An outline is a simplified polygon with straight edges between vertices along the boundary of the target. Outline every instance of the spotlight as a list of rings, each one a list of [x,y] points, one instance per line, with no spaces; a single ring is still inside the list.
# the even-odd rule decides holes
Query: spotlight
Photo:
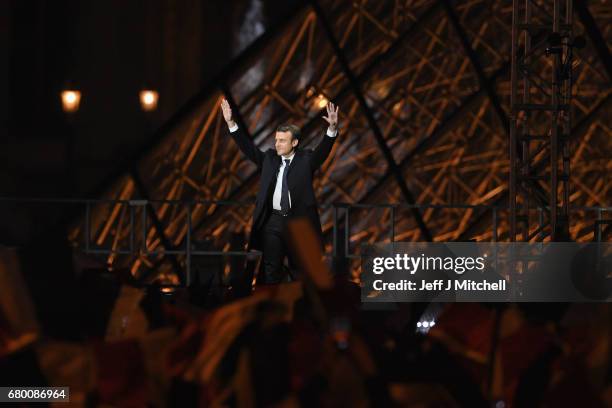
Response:
[[[442,312],[443,308],[439,303],[430,303],[418,319],[417,327],[415,330],[415,332],[422,335],[427,333],[436,325],[436,321],[438,317]]]
[[[316,100],[316,102],[317,106],[321,109],[325,107],[328,103],[328,99],[322,94],[319,94]]]

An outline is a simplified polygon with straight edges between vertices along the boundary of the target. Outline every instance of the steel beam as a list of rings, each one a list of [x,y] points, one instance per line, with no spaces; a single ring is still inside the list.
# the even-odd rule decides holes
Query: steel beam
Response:
[[[479,81],[480,87],[484,89],[504,129],[508,132],[510,127],[507,115],[504,111],[501,104],[492,82],[486,76],[478,55],[472,47],[466,32],[451,4],[450,0],[443,0],[443,4],[450,21],[460,40],[463,49],[475,71]]]
[[[464,99],[460,106],[444,119],[435,129],[430,136],[419,142],[402,160],[398,166],[402,169],[407,166],[415,156],[422,153],[437,142],[443,136],[458,122],[464,119],[466,114],[472,106],[478,102],[483,95],[484,89],[481,88]],[[364,203],[374,197],[391,176],[388,170],[384,176],[380,178],[376,184],[368,191],[360,201]],[[506,74],[510,67],[510,63],[508,62],[501,67],[490,77],[489,81],[494,81],[499,77]]]
[[[136,187],[142,196],[147,201],[148,213],[159,236],[162,244],[165,250],[172,250],[172,245],[165,233],[163,225],[156,212],[150,203],[150,195],[146,187],[143,182],[138,170],[134,166],[129,170],[134,181]],[[181,281],[184,282],[184,278],[183,271],[175,255],[173,254],[165,254],[164,256],[168,258],[175,272]],[[146,240],[146,236],[142,238]]]
[[[582,22],[586,33],[588,36],[605,70],[609,80],[612,81],[612,57],[606,41],[597,25],[595,20],[589,10],[586,0],[573,0],[574,9]]]
[[[573,140],[579,137],[589,126],[594,121],[599,118],[598,112],[608,105],[612,99],[612,92],[609,92],[607,96],[603,99],[584,117],[574,126],[570,134],[570,139]],[[483,223],[490,222],[490,211],[484,211],[478,218],[474,219],[470,225],[466,228],[459,238],[461,240],[469,239],[474,234],[474,230],[478,229]],[[492,204],[493,207],[498,207],[508,199],[509,195],[509,191],[506,189]],[[548,164],[545,158],[534,165],[533,168],[538,171],[544,168]]]
[[[382,132],[376,120],[365,99],[359,83],[355,77],[345,56],[333,32],[331,25],[320,6],[317,0],[310,0],[311,5],[315,12],[331,45],[354,94],[362,110],[375,137],[381,152],[386,161],[391,173],[395,179],[398,186],[406,202],[410,204],[414,204],[415,200],[404,179],[400,168],[395,161]],[[412,213],[424,239],[427,241],[432,241],[432,236],[424,221],[419,209],[413,208]]]

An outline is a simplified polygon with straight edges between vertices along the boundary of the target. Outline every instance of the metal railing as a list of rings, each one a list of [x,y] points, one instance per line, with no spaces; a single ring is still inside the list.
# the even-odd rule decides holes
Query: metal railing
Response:
[[[186,282],[190,281],[191,260],[193,256],[243,256],[261,253],[257,251],[215,250],[194,249],[192,209],[196,205],[237,206],[252,206],[255,202],[216,200],[135,200],[101,199],[32,199],[0,197],[0,203],[5,203],[84,206],[86,211],[82,225],[85,243],[77,246],[87,254],[108,255],[177,255],[186,257]],[[389,242],[395,242],[397,214],[398,210],[417,208],[421,210],[436,209],[458,210],[456,209],[491,211],[492,242],[498,242],[497,233],[501,211],[508,211],[508,207],[499,207],[483,205],[462,205],[406,204],[401,203],[387,204],[334,203],[318,206],[323,210],[331,208],[333,221],[332,234],[332,252],[324,255],[335,257],[339,256],[339,223],[344,223],[343,234],[344,247],[341,256],[351,259],[359,259],[361,254],[351,253],[350,242],[350,215],[352,210],[389,209],[390,213],[388,229],[389,233]],[[92,210],[99,205],[126,205],[129,209],[129,244],[127,248],[119,249],[92,246],[91,229]],[[149,232],[148,218],[152,215],[152,205],[165,204],[187,206],[186,217],[186,231],[183,244],[171,248],[149,249],[147,245],[147,236]],[[596,216],[594,223],[594,237],[599,242],[602,238],[602,226],[612,224],[612,219],[606,218],[605,213],[612,213],[612,207],[572,207],[572,211],[594,212]],[[545,225],[544,218],[545,208],[536,208],[540,225],[532,234],[532,238],[538,233],[542,238]],[[136,214],[140,210],[140,221],[141,245],[137,247]],[[345,217],[341,220],[341,210]]]

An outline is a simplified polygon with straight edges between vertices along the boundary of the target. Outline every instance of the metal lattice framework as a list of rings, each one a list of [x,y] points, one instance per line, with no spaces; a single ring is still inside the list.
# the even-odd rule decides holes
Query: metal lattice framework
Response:
[[[341,133],[332,153],[315,180],[315,189],[320,203],[430,203],[441,208],[352,210],[349,227],[350,245],[389,240],[389,220],[393,211],[395,239],[403,241],[444,240],[507,240],[510,236],[510,213],[502,209],[493,232],[490,209],[445,208],[457,204],[506,206],[508,202],[512,27],[512,3],[471,0],[454,2],[425,0],[319,1],[302,6],[281,26],[269,29],[236,63],[200,94],[163,129],[163,139],[139,158],[103,195],[108,199],[225,200],[252,202],[259,186],[255,166],[246,160],[229,139],[218,106],[224,96],[237,107],[238,122],[261,149],[272,147],[276,125],[289,121],[301,126],[306,147],[313,147],[325,129],[320,113],[327,100],[333,100],[341,108]],[[184,262],[171,254],[171,249],[183,245],[187,233],[195,237],[213,237],[219,248],[229,250],[231,233],[246,233],[253,207],[206,203],[177,206],[170,202],[142,205],[136,203],[99,205],[91,211],[92,227],[87,232],[95,245],[123,249],[133,237],[129,226],[146,231],[146,248],[165,248],[165,254],[135,256],[112,254],[108,264],[129,266],[136,277],[154,268],[168,272],[169,282]],[[585,49],[575,51],[571,165],[569,205],[576,208],[570,219],[570,232],[576,240],[591,240],[596,214],[578,208],[610,205],[612,133],[610,129],[610,74],[601,53],[589,38]],[[603,38],[611,38],[612,20],[605,5],[592,1],[587,8]],[[329,208],[320,212],[329,252],[333,215]],[[532,65],[532,74],[545,79],[551,62]],[[537,1],[532,4],[546,14],[553,2]],[[75,240],[85,232],[83,222],[74,229]],[[574,21],[574,33],[585,32],[580,20]],[[186,228],[188,215],[193,229]],[[530,234],[539,227],[532,224]]]
[[[528,241],[535,236],[544,236],[546,227],[552,236],[559,236],[568,225],[569,213],[569,198],[571,107],[573,70],[573,53],[576,40],[573,34],[573,9],[571,0],[553,2],[551,11],[531,0],[525,1],[513,0],[512,33],[511,110],[510,135],[510,239],[514,242],[519,231],[523,241]],[[530,232],[530,209],[539,201],[546,211],[546,221],[538,220],[539,228]]]

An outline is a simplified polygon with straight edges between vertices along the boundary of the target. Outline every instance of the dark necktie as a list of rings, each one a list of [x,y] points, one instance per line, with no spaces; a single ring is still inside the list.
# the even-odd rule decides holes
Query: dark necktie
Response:
[[[288,169],[290,161],[289,159],[284,159],[285,167],[283,172],[281,190],[281,197],[280,204],[281,210],[284,214],[288,213],[290,207],[289,202],[289,196],[287,182],[287,177]]]

